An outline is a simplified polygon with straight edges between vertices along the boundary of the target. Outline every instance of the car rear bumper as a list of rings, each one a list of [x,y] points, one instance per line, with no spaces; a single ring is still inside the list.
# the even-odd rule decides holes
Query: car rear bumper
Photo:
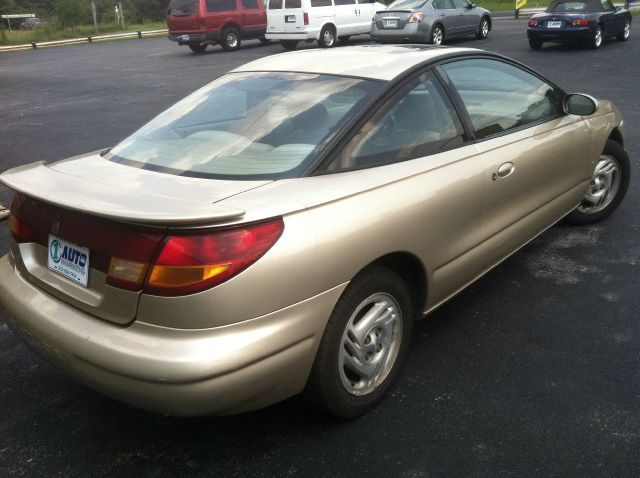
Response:
[[[264,316],[227,326],[202,330],[178,330],[136,322],[124,327],[104,321],[73,307],[41,290],[23,276],[10,253],[0,259],[0,305],[5,311],[8,325],[38,352],[90,387],[122,401],[149,410],[181,416],[238,413],[263,407],[300,392],[304,387],[327,320],[346,283],[302,302]]]
[[[185,45],[191,43],[201,43],[206,41],[210,41],[217,42],[220,40],[220,31],[211,31],[209,32],[199,33],[187,32],[183,33],[179,32],[171,32],[168,36],[168,40],[176,42],[181,45]]]
[[[570,29],[559,29],[535,28],[537,29],[528,28],[527,35],[530,40],[546,42],[575,42],[586,41],[592,38],[593,34],[593,27],[573,27]]]
[[[427,28],[423,28],[420,23],[408,23],[403,29],[388,29],[378,28],[375,24],[372,25],[371,36],[373,40],[384,43],[397,42],[411,42],[424,43],[429,41],[430,33]]]

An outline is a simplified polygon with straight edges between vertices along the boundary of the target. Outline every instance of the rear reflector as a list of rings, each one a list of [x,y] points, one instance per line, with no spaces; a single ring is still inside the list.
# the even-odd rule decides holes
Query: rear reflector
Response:
[[[152,267],[148,280],[144,288],[145,293],[164,295],[181,295],[198,292],[210,288],[223,282],[234,276],[252,264],[269,250],[282,234],[284,227],[283,219],[279,218],[268,222],[251,224],[224,230],[211,230],[204,233],[194,233],[186,235],[168,237]]]
[[[529,19],[528,24],[529,27],[534,27],[538,26],[538,21],[535,19]]]
[[[307,12],[304,12],[303,15],[303,19],[304,25],[309,25],[309,16]]]

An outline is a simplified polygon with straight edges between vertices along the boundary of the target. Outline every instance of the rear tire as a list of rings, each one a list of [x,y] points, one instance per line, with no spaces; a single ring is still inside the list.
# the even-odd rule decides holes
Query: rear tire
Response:
[[[226,27],[223,31],[220,43],[223,49],[227,51],[235,51],[239,49],[241,44],[241,40],[239,31],[233,27]]]
[[[205,51],[207,47],[207,44],[193,43],[189,43],[188,45],[191,50],[195,53],[201,53]]]
[[[413,321],[411,298],[406,284],[395,272],[380,266],[372,266],[356,276],[345,290],[336,305],[327,324],[304,392],[307,399],[324,410],[341,417],[352,418],[365,414],[372,409],[381,401],[397,375],[408,349]]]
[[[591,182],[585,193],[582,203],[566,217],[567,222],[577,225],[589,224],[603,220],[615,211],[623,199],[628,189],[630,177],[630,163],[627,153],[621,145],[612,140],[608,140],[596,166]]]
[[[489,33],[490,28],[490,24],[488,19],[485,16],[480,22],[478,31],[476,34],[476,38],[481,40],[486,39]]]
[[[529,45],[531,49],[535,50],[539,50],[542,48],[543,44],[543,42],[541,41],[531,40],[530,38],[529,43]]]
[[[331,48],[335,46],[336,40],[336,33],[334,27],[330,25],[325,25],[322,29],[320,33],[320,37],[318,41],[319,46],[323,48]]]
[[[598,49],[602,44],[604,39],[603,35],[603,31],[601,25],[597,25],[595,29],[592,37],[590,41],[589,46],[591,49]]]
[[[281,45],[285,50],[292,51],[296,49],[298,42],[299,41],[291,40],[281,40]]]
[[[442,26],[438,24],[433,27],[431,34],[430,43],[434,45],[440,45],[444,44],[444,31]]]
[[[618,41],[625,41],[629,38],[630,32],[630,22],[628,19],[625,24],[625,27],[623,33],[617,35],[616,37]]]

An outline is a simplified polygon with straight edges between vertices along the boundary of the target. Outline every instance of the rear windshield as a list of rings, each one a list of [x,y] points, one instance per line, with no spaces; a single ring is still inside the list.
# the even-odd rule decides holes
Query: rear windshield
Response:
[[[179,175],[210,178],[258,179],[273,179],[299,176],[322,151],[348,121],[361,112],[370,99],[385,86],[382,82],[326,75],[295,73],[260,73],[229,74],[200,89],[161,114],[131,136],[113,148],[105,157],[109,160],[131,166]]]
[[[560,12],[585,12],[592,11],[590,8],[588,3],[584,2],[561,2],[550,5],[547,11]]]
[[[403,9],[415,9],[422,8],[426,4],[426,0],[396,0],[390,4],[387,8],[388,10]]]
[[[184,16],[191,15],[198,12],[198,0],[171,0],[169,4],[168,10],[168,14],[176,16]]]

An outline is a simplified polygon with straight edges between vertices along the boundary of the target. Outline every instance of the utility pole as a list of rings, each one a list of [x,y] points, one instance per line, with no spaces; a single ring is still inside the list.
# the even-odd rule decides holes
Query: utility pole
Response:
[[[119,10],[120,18],[121,28],[124,32],[125,29],[125,27],[124,12],[122,2],[119,2]]]
[[[93,19],[96,34],[98,33],[98,29],[97,16],[95,1],[93,0],[91,0],[91,4]]]

